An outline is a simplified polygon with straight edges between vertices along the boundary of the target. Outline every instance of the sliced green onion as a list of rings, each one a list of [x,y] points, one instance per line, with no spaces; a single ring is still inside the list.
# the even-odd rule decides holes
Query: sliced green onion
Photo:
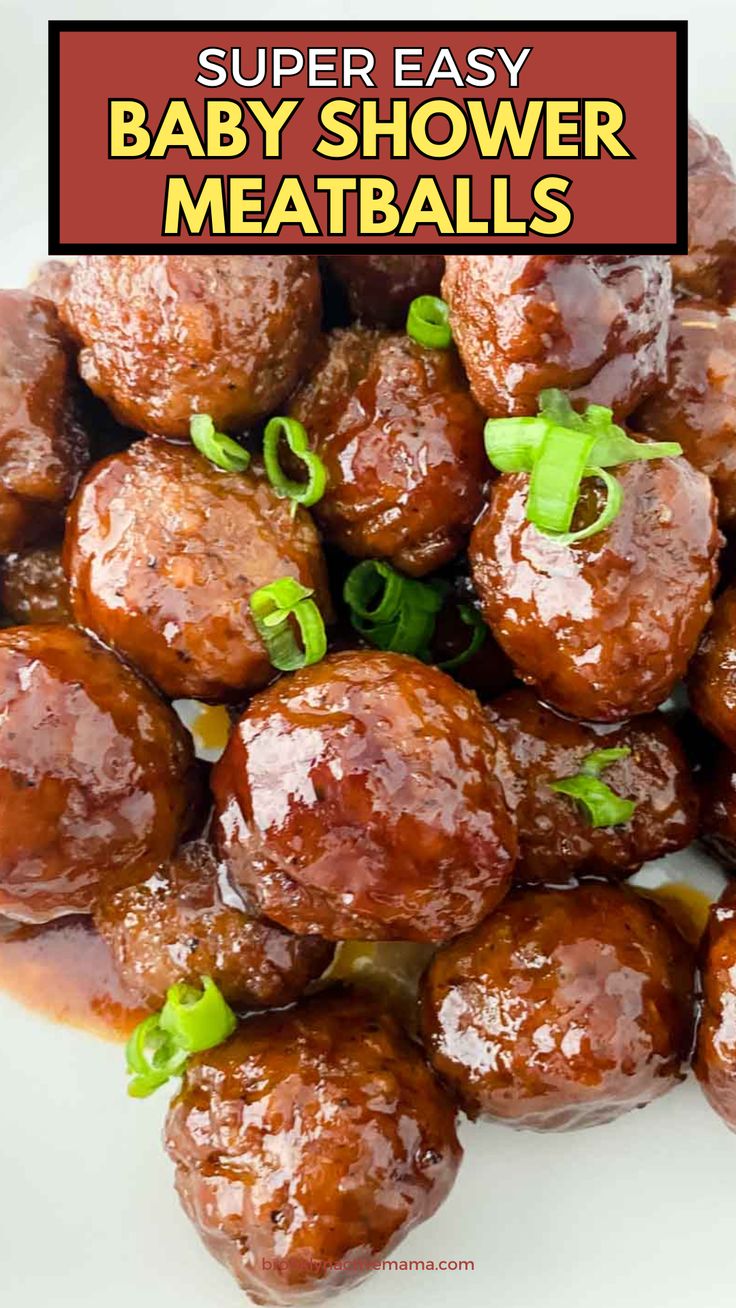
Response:
[[[414,299],[409,306],[406,323],[406,333],[421,345],[428,348],[448,349],[452,342],[452,334],[449,322],[449,306],[441,298],[425,294]]]
[[[438,614],[450,587],[440,581],[422,582],[404,576],[382,560],[366,560],[355,567],[347,577],[343,591],[343,598],[350,609],[352,626],[370,643],[383,650],[406,653],[427,661]]]
[[[602,771],[615,762],[631,756],[631,747],[610,747],[595,750],[585,757],[581,765],[580,772],[585,775],[598,777]]]
[[[550,423],[557,425],[575,429],[582,429],[584,422],[583,418],[573,406],[567,393],[557,388],[546,388],[539,393],[538,400],[538,411],[540,416]],[[588,406],[594,409],[594,421],[598,421],[601,406]]]
[[[143,1019],[135,1028],[126,1045],[126,1064],[129,1075],[128,1094],[135,1098],[147,1097],[173,1077],[183,1073],[189,1055],[224,1042],[235,1029],[237,1018],[210,977],[204,977],[202,991],[182,983],[170,987],[162,1010]]]
[[[226,435],[216,431],[212,418],[205,414],[197,414],[190,419],[190,436],[193,443],[200,453],[218,467],[226,471],[244,471],[250,465],[250,454],[235,441]]]
[[[613,411],[600,405],[589,405],[583,414],[576,413],[564,392],[549,389],[539,394],[539,415],[535,417],[488,419],[483,430],[488,460],[501,472],[532,472],[545,437],[554,427],[595,437],[587,461],[587,467],[611,467],[637,461],[680,456],[683,448],[676,442],[643,442],[635,440],[613,422]]]
[[[553,536],[562,544],[569,545],[599,533],[615,520],[624,502],[620,483],[604,469],[637,461],[680,456],[683,448],[675,442],[645,443],[634,440],[614,423],[612,410],[600,405],[588,405],[583,413],[577,413],[564,391],[549,389],[540,393],[538,417],[489,419],[484,428],[484,443],[489,460],[500,472],[527,472],[531,473],[526,516],[540,531]],[[605,506],[595,522],[578,532],[569,532],[583,478],[594,475],[604,481],[607,493]]]
[[[472,604],[460,604],[457,610],[462,621],[471,628],[471,638],[468,647],[453,657],[437,664],[442,671],[451,671],[461,666],[472,658],[484,644],[487,636],[487,628],[480,615]]]
[[[533,469],[534,463],[543,440],[550,427],[541,417],[489,419],[484,426],[484,440],[487,456],[491,464],[501,473],[529,472]]]
[[[269,480],[279,495],[290,498],[294,503],[294,508],[299,504],[308,508],[317,503],[323,496],[327,482],[327,472],[324,464],[318,455],[310,450],[307,432],[301,423],[292,418],[277,416],[268,421],[264,432],[263,449],[264,463]],[[287,477],[279,464],[278,447],[283,435],[292,453],[303,462],[307,475],[306,482],[296,481]]]
[[[585,810],[591,826],[595,828],[622,825],[629,821],[636,807],[636,802],[621,798],[614,793],[606,783],[597,778],[580,775],[551,784],[550,788],[556,792],[565,794],[575,799]]]
[[[365,560],[352,569],[344,584],[343,597],[354,615],[365,621],[378,625],[387,623],[396,617],[401,605],[404,586],[407,579],[388,564],[380,560]]]
[[[313,596],[314,591],[303,586],[293,578],[287,577],[265,585],[254,592],[250,599],[250,608],[255,626],[266,648],[272,665],[280,671],[293,671],[320,661],[326,653],[327,640],[324,622]],[[296,638],[292,621],[298,626],[302,641],[301,648]]]
[[[552,425],[545,435],[532,469],[526,508],[526,517],[541,531],[548,533],[568,533],[578,500],[581,482],[595,437],[591,434],[581,433],[568,428]]]
[[[237,1023],[236,1016],[210,977],[202,977],[202,991],[185,983],[179,983],[168,989],[166,1002],[160,1014],[160,1025],[179,1047],[189,1053],[203,1051],[224,1042],[234,1030]]]
[[[127,1091],[133,1097],[142,1098],[151,1094],[173,1076],[177,1075],[183,1070],[187,1057],[187,1052],[179,1047],[169,1034],[161,1028],[160,1014],[152,1014],[137,1025],[126,1044],[126,1065],[131,1078]]]
[[[568,545],[590,537],[605,529],[613,522],[620,512],[623,502],[624,494],[622,486],[612,475],[602,468],[596,468],[586,471],[586,476],[596,476],[605,482],[606,490],[606,501],[598,517],[588,526],[577,531],[564,533],[557,537],[560,544]]]
[[[614,762],[630,755],[631,750],[627,747],[594,750],[583,761],[577,774],[549,784],[551,790],[575,799],[584,809],[593,828],[621,825],[629,821],[637,806],[636,802],[619,796],[600,778],[600,773]]]
[[[614,423],[612,409],[596,404],[589,404],[583,413],[578,413],[573,407],[567,395],[560,390],[548,389],[539,394],[539,413],[544,420],[559,426],[594,434],[596,439],[587,466],[612,467],[632,462],[667,457],[679,457],[683,452],[680,444],[673,442],[642,442],[632,439],[621,427]]]

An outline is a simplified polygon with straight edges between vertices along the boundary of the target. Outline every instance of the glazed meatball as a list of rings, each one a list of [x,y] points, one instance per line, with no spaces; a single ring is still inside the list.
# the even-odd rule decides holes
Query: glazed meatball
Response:
[[[51,304],[24,291],[1,291],[0,296],[0,554],[11,552],[40,538],[60,521],[88,459],[87,439],[79,423],[72,353]]]
[[[731,1129],[736,1131],[736,1028],[733,1021],[736,1008],[736,885],[730,882],[717,903],[711,906],[707,931],[703,942],[701,964],[701,981],[703,993],[703,1005],[700,1018],[693,1066],[708,1101]]]
[[[302,376],[320,320],[320,285],[316,261],[312,256],[275,254],[214,256],[199,254],[86,256],[73,265],[70,284],[61,306],[61,315],[82,346],[78,364],[83,378],[93,392],[103,398],[121,424],[173,438],[187,438],[192,414],[209,413],[219,429],[239,431],[280,406]]]
[[[60,545],[45,545],[19,553],[9,555],[3,560],[0,575],[0,603],[3,612],[13,624],[20,625],[44,623],[70,623],[72,619],[67,580],[62,568]]]
[[[514,829],[494,767],[497,738],[474,696],[442,673],[403,655],[365,651],[339,653],[280,681],[252,699],[213,772],[219,846],[233,879],[267,917],[300,934],[317,933],[329,939],[395,939],[441,941],[470,928],[495,907],[508,887],[516,851]]]
[[[50,301],[58,307],[68,292],[72,273],[72,264],[59,259],[49,259],[44,261],[39,265],[31,282],[29,288],[32,294]]]
[[[70,913],[90,911],[101,886],[132,864],[155,866],[171,855],[198,799],[198,784],[190,738],[174,713],[153,691],[114,655],[71,626],[14,627],[0,632],[0,912],[16,919],[39,922]]]
[[[154,1009],[163,1005],[168,988],[181,980],[197,985],[203,976],[211,976],[231,1006],[240,1009],[275,1007],[291,1003],[326,969],[334,948],[317,937],[299,938],[248,914],[205,839],[184,845],[175,856],[144,880],[102,893],[96,905],[95,923],[110,947],[118,971],[127,988]]]
[[[728,155],[718,139],[708,133],[694,120],[690,118],[688,136],[688,254],[673,257],[672,264],[676,288],[683,294],[731,304],[736,296],[736,178]]]
[[[622,419],[664,378],[666,370],[667,325],[672,307],[670,270],[666,259],[648,256],[517,255],[447,256],[443,293],[450,306],[451,327],[475,397],[488,416],[499,417],[537,414],[539,392],[550,387],[570,391],[571,398],[606,405]]]
[[[223,700],[242,698],[243,693],[264,685],[274,673],[266,649],[251,620],[249,598],[258,587],[289,575],[316,591],[317,602],[328,620],[330,615],[326,576],[319,539],[309,515],[302,509],[293,517],[289,500],[280,498],[260,471],[223,473],[191,447],[147,439],[93,467],[69,513],[64,555],[76,619],[126,656],[168,695]]]
[[[351,315],[370,325],[382,325],[392,327],[404,327],[410,302],[421,295],[439,295],[445,260],[441,254],[405,254],[393,255],[381,254],[347,254],[327,256],[327,265],[346,294]]]
[[[389,334],[356,327],[331,333],[317,369],[292,402],[290,413],[303,423],[328,472],[327,492],[315,507],[315,515],[327,539],[352,556],[389,558],[401,570],[417,577],[446,563],[459,552],[482,505],[482,485],[489,472],[482,441],[483,417],[472,399],[453,350],[426,349],[404,334]]]
[[[181,1092],[169,1109],[165,1132],[166,1149],[176,1166],[176,1186],[184,1208],[212,1254],[225,1265],[257,1304],[316,1303],[364,1277],[372,1261],[385,1256],[414,1226],[432,1215],[451,1189],[462,1153],[455,1134],[455,1109],[436,1082],[417,1049],[392,1018],[365,999],[339,994],[316,997],[291,1010],[249,1017],[227,1043],[189,1060]]]
[[[706,762],[702,778],[701,835],[710,852],[729,870],[736,870],[736,756],[724,748],[720,748]]]
[[[542,1130],[572,1129],[603,1123],[659,1097],[682,1080],[691,1045],[693,1021],[693,959],[684,940],[653,903],[618,885],[590,882],[566,890],[536,889],[516,892],[474,932],[439,951],[426,973],[422,996],[421,1025],[431,1062],[471,1115],[497,1119],[515,1127]]]
[[[691,705],[701,722],[732,751],[736,751],[736,585],[731,585],[716,600],[713,615],[689,670],[688,685]]]
[[[717,555],[721,540],[716,523],[716,501],[707,478],[681,458],[636,462],[616,469],[624,494],[621,511],[608,528],[570,546],[542,533],[525,518],[529,481],[527,474],[503,475],[494,483],[492,502],[474,529],[470,549],[473,577],[485,619],[524,681],[535,685],[541,698],[567,714],[595,721],[614,721],[657,708],[684,672],[711,611],[711,593],[717,578]],[[603,508],[603,492],[593,480],[588,480],[572,525],[576,531],[595,519]]]
[[[678,305],[670,326],[668,374],[665,386],[647,401],[634,417],[633,426],[657,440],[673,440],[680,443],[688,460],[711,478],[718,500],[720,522],[727,530],[736,527],[736,320],[723,309],[685,301]]]
[[[687,846],[698,833],[698,797],[679,740],[663,716],[655,714],[611,730],[562,717],[539,703],[531,691],[519,688],[496,700],[486,712],[505,745],[510,769],[506,796],[518,822],[519,856],[514,875],[518,881],[566,883],[581,874],[620,877],[632,875],[644,863]],[[574,797],[552,790],[550,784],[577,775],[594,750],[625,748],[630,754],[611,763],[601,772],[601,779],[619,798],[632,800],[637,805],[631,818],[620,825],[593,826],[589,815]]]

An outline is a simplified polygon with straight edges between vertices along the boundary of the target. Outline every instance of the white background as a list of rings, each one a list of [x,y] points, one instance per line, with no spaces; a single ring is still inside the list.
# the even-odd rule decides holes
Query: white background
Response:
[[[454,1192],[433,1222],[415,1232],[402,1248],[405,1258],[474,1259],[476,1271],[453,1274],[381,1273],[348,1297],[353,1308],[428,1308],[457,1304],[475,1308],[611,1308],[732,1308],[735,1296],[732,1256],[736,1218],[736,1141],[710,1112],[692,1082],[659,1103],[608,1127],[572,1135],[541,1137],[488,1126],[465,1127],[466,1160]],[[157,1140],[166,1100],[135,1103],[125,1098],[121,1051],[77,1032],[44,1024],[0,996],[0,1300],[19,1308],[233,1308],[244,1300],[226,1274],[202,1251],[172,1193],[170,1169]],[[110,0],[54,6],[32,0],[16,5],[0,0],[0,285],[22,285],[33,263],[46,252],[46,22],[47,18],[115,18],[318,19],[467,19],[690,18],[691,108],[736,151],[736,4],[709,0],[699,4],[633,3],[607,10],[585,3],[508,5],[417,3],[269,4],[266,9],[228,3],[141,6]],[[691,875],[694,855],[678,855],[672,876]]]

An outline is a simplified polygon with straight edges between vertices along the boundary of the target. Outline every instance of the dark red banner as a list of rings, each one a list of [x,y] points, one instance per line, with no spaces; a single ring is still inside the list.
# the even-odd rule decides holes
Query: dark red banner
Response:
[[[487,29],[474,25],[236,25],[69,23],[50,24],[50,252],[159,250],[182,245],[220,249],[305,248],[431,248],[576,250],[672,252],[686,248],[686,23],[506,25]]]

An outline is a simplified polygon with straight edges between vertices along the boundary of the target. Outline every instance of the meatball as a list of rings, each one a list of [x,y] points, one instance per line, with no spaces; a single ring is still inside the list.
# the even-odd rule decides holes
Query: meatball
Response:
[[[66,295],[71,281],[72,269],[71,263],[58,259],[49,259],[43,261],[37,268],[30,284],[29,289],[34,295],[50,301],[58,307]]]
[[[95,924],[110,946],[118,972],[126,986],[153,1008],[162,1006],[168,988],[180,980],[196,985],[204,975],[212,977],[229,1003],[239,1009],[262,1008],[290,1004],[326,969],[334,948],[318,937],[299,938],[248,914],[205,839],[183,846],[175,856],[145,879],[101,893],[95,908]]]
[[[404,334],[388,334],[358,327],[337,330],[328,337],[320,364],[292,402],[290,412],[303,423],[328,471],[327,491],[314,510],[326,538],[352,556],[387,558],[408,574],[419,576],[444,564],[459,552],[482,505],[482,485],[488,474],[482,439],[483,417],[471,397],[454,351],[426,349]]]
[[[173,438],[186,438],[193,413],[210,413],[217,428],[238,431],[279,407],[302,376],[320,320],[320,281],[315,257],[279,254],[214,256],[198,254],[86,256],[73,265],[69,287],[61,305],[61,315],[82,345],[78,366],[85,383],[104,400],[120,423]]]
[[[736,297],[736,178],[728,155],[718,139],[708,133],[694,120],[690,118],[688,135],[688,254],[672,257],[672,264],[675,286],[683,294],[730,304]]]
[[[693,1021],[693,962],[689,946],[653,903],[618,885],[590,882],[567,890],[535,889],[516,892],[472,933],[439,951],[424,977],[420,1024],[432,1062],[470,1115],[497,1119],[519,1128],[546,1130],[578,1128],[607,1122],[660,1096],[682,1080],[691,1045]]]
[[[659,440],[674,440],[680,442],[689,461],[711,478],[718,499],[720,523],[727,529],[736,528],[736,320],[721,308],[684,302],[677,307],[670,326],[668,378],[665,387],[650,398],[636,414],[632,425]]]
[[[125,655],[168,695],[228,701],[264,684],[274,674],[266,649],[252,622],[248,599],[257,588],[287,575],[316,590],[319,607],[330,618],[326,576],[319,539],[309,515],[301,509],[293,518],[289,500],[280,498],[260,471],[223,473],[191,447],[147,439],[93,467],[69,513],[64,555],[76,620]]]
[[[0,553],[10,552],[39,539],[61,521],[66,503],[71,498],[88,457],[87,439],[79,423],[72,353],[51,303],[23,291],[1,291],[0,296]]]
[[[21,920],[40,922],[69,913],[89,912],[102,885],[133,863],[154,867],[171,855],[198,799],[198,779],[189,735],[170,708],[141,680],[112,654],[73,627],[47,625],[0,630],[0,912]]]
[[[655,714],[613,729],[598,727],[562,717],[539,703],[529,690],[519,688],[496,700],[486,712],[506,746],[509,768],[507,796],[518,823],[519,856],[514,875],[518,881],[564,883],[581,874],[628,877],[644,863],[689,845],[698,833],[698,797],[679,740],[662,715]],[[630,753],[605,767],[600,777],[618,797],[636,802],[632,818],[622,824],[595,827],[578,800],[553,790],[550,784],[578,774],[593,751],[622,747]]]
[[[711,593],[717,577],[717,554],[721,539],[716,524],[716,501],[707,478],[682,459],[634,462],[616,470],[625,495],[619,514],[608,528],[570,546],[542,533],[525,518],[529,479],[526,474],[503,475],[494,483],[492,501],[472,533],[470,551],[473,576],[484,617],[524,681],[534,684],[541,698],[563,712],[589,720],[612,721],[652,710],[664,700],[684,672],[711,611]],[[572,525],[576,530],[598,517],[604,492],[590,479]]]
[[[514,830],[494,768],[497,740],[474,695],[437,670],[403,655],[364,651],[339,653],[280,681],[252,699],[213,772],[219,848],[235,881],[268,918],[300,934],[317,933],[329,939],[394,939],[442,941],[470,928],[495,907],[508,887],[516,851]]]
[[[3,612],[14,624],[69,623],[72,619],[67,580],[63,571],[59,545],[45,545],[19,553],[9,555],[3,560],[0,575],[0,602]]]
[[[445,260],[441,254],[374,254],[347,254],[327,256],[326,262],[330,271],[345,291],[352,316],[368,324],[403,328],[411,300],[422,295],[439,295]]]
[[[723,748],[719,748],[713,757],[706,762],[703,775],[701,813],[701,837],[711,853],[731,871],[736,870],[736,756]]]
[[[349,1283],[363,1279],[372,1261],[385,1256],[414,1226],[432,1215],[451,1189],[462,1154],[455,1134],[455,1109],[436,1082],[417,1049],[392,1018],[366,999],[340,994],[320,995],[291,1010],[248,1017],[227,1043],[189,1060],[180,1094],[172,1102],[165,1128],[165,1146],[176,1167],[176,1186],[184,1208],[212,1254],[227,1266],[255,1303],[319,1302]]]
[[[691,705],[701,722],[732,751],[736,752],[736,585],[730,585],[717,597],[712,618],[705,632],[696,656],[689,669],[688,684]]]
[[[693,1066],[708,1101],[731,1129],[736,1131],[736,1028],[733,1021],[736,1008],[736,884],[730,882],[717,903],[711,906],[708,926],[702,947],[701,976],[703,999]]]
[[[443,292],[449,304],[452,329],[475,398],[489,416],[536,415],[539,392],[550,387],[571,391],[572,398],[605,405],[624,418],[666,375],[667,323],[672,306],[670,270],[666,259],[650,256],[517,255],[447,256]]]

